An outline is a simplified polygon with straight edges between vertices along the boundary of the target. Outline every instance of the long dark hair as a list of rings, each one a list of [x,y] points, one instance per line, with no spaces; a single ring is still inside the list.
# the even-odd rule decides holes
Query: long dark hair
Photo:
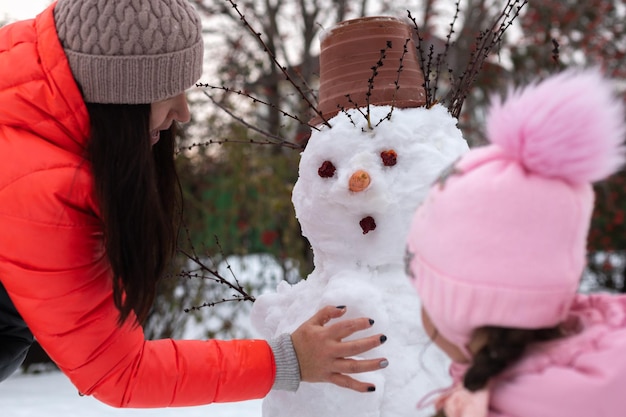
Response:
[[[113,271],[113,295],[115,304],[120,313],[119,321],[121,325],[133,311],[139,323],[144,323],[155,299],[157,284],[175,253],[181,199],[180,186],[175,168],[174,155],[175,125],[168,131],[161,132],[160,141],[151,147],[149,130],[150,104],[128,105],[86,103],[91,123],[91,133],[86,154],[92,168],[96,194],[99,202],[103,223],[105,249]]]
[[[564,336],[560,326],[547,328],[531,329],[508,328],[491,326],[485,326],[476,331],[483,332],[487,342],[474,356],[471,365],[464,375],[463,384],[466,389],[473,392],[484,388],[492,377],[497,376],[509,366],[520,359],[530,344],[554,339]]]
[[[463,385],[467,390],[474,392],[486,387],[490,379],[502,373],[508,366],[513,364],[520,359],[530,344],[559,338],[565,336],[560,325],[555,327],[534,329],[504,328],[506,327],[487,326],[477,329],[474,334],[481,332],[486,341],[485,345],[474,355],[471,365],[466,372],[463,379]],[[442,409],[437,411],[433,417],[447,417]]]

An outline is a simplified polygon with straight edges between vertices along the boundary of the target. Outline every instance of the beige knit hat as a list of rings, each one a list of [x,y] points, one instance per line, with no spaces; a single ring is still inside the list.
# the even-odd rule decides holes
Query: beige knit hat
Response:
[[[194,84],[202,75],[203,47],[200,18],[188,0],[59,0],[54,9],[54,15],[58,35],[66,54],[74,77],[81,88],[86,102],[126,104],[152,103],[180,94]]]

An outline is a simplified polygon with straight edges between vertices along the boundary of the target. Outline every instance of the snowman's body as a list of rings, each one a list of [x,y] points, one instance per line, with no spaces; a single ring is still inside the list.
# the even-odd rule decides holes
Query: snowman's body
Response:
[[[392,109],[387,106],[370,106],[372,125],[378,125],[370,129],[364,116],[356,110],[339,114],[330,120],[331,128],[325,127],[313,133],[301,159],[298,179],[293,191],[293,202],[303,233],[310,241],[314,253],[315,269],[306,279],[294,285],[281,282],[276,292],[261,295],[253,305],[252,320],[255,328],[266,338],[292,332],[324,305],[346,305],[346,317],[368,317],[376,320],[372,329],[357,333],[355,337],[381,333],[389,337],[386,343],[362,356],[371,358],[386,357],[390,365],[384,370],[352,376],[376,384],[376,392],[358,393],[330,384],[301,383],[297,393],[273,391],[263,400],[264,417],[390,416],[395,417],[423,415],[415,406],[422,396],[448,383],[446,358],[429,341],[421,326],[420,302],[405,273],[404,263],[405,241],[412,214],[440,173],[468,149],[454,118],[440,105],[430,108]],[[369,177],[369,185],[363,186],[362,175]],[[391,113],[390,120],[382,120]]]

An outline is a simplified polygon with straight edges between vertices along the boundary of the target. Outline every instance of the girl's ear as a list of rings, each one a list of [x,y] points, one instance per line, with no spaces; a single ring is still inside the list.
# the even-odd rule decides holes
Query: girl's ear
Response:
[[[473,357],[485,346],[487,345],[489,339],[489,335],[488,331],[484,328],[477,328],[473,333],[470,342],[466,345],[466,349],[471,355]]]
[[[472,356],[465,346],[458,346],[445,338],[437,329],[424,307],[422,307],[422,321],[424,330],[430,338],[452,361],[463,364],[471,363]]]

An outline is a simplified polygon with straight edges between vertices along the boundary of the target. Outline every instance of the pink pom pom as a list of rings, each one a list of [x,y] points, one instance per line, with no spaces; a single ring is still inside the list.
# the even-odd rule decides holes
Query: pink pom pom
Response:
[[[567,71],[520,90],[513,91],[505,101],[498,100],[494,102],[488,116],[487,131],[489,141],[503,148],[507,154],[516,159],[529,171],[546,177],[559,178],[574,183],[593,182],[606,178],[618,170],[624,162],[624,150],[623,143],[626,130],[623,104],[614,97],[612,84],[596,69],[580,71]]]

